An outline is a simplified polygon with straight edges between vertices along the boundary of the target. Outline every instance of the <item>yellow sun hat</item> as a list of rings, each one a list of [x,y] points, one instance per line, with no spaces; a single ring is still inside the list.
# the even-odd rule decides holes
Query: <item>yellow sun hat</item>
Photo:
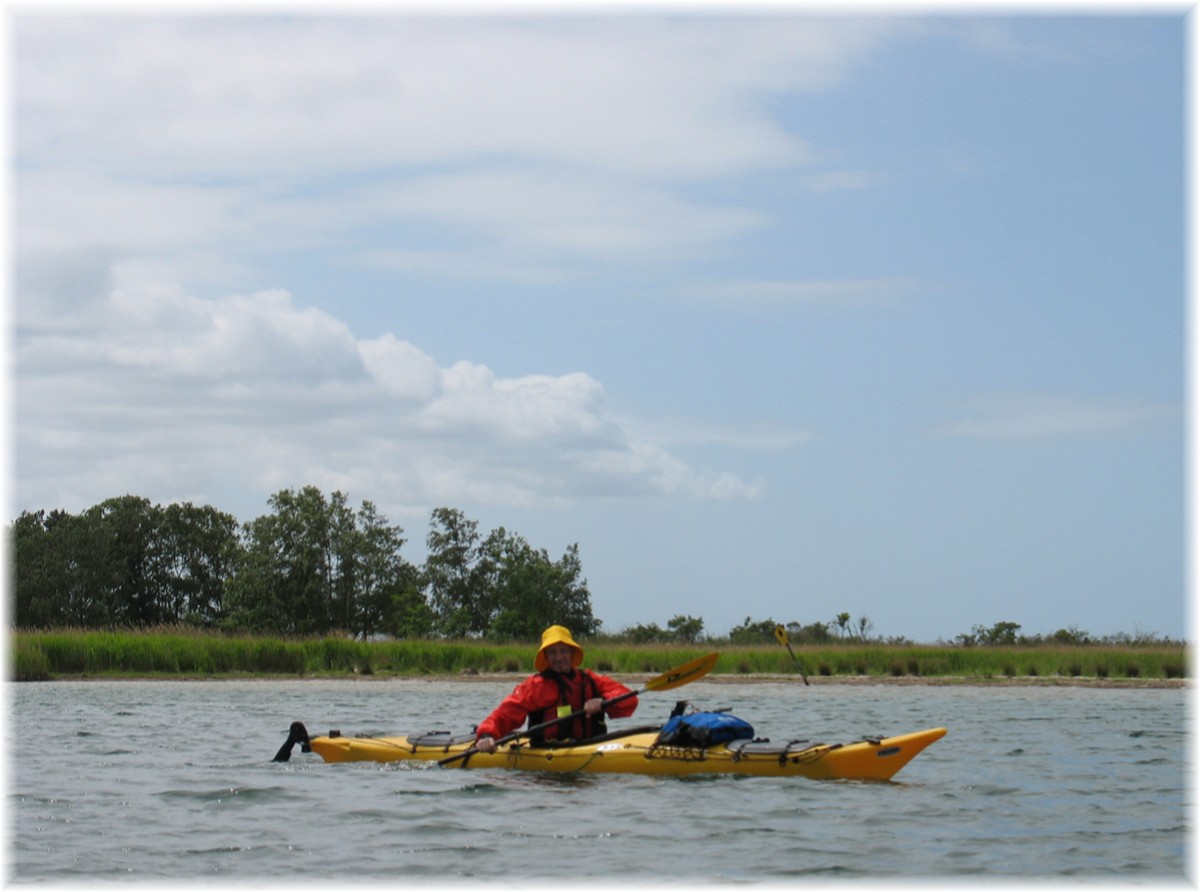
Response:
[[[550,646],[556,644],[565,644],[573,649],[571,661],[573,669],[582,663],[583,657],[582,648],[572,639],[571,634],[566,627],[559,625],[552,625],[542,633],[541,645],[536,655],[534,665],[536,670],[540,672],[545,671],[549,665],[544,652]]]

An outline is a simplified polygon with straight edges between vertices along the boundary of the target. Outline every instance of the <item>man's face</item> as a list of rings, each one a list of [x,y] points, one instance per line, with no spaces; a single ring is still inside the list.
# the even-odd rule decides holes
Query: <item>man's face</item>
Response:
[[[557,643],[545,648],[545,654],[549,667],[556,672],[566,674],[572,670],[572,661],[573,649],[565,644]]]

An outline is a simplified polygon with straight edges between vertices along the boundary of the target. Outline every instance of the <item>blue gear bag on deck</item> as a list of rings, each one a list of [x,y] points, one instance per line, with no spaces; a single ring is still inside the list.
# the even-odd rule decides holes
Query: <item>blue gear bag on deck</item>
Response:
[[[705,747],[744,738],[754,738],[754,732],[752,726],[744,720],[724,712],[694,712],[686,715],[676,715],[670,718],[660,732],[656,744],[680,746]]]

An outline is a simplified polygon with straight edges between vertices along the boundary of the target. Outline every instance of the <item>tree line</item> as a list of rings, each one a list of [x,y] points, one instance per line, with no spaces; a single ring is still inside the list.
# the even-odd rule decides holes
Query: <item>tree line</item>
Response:
[[[22,512],[8,529],[12,560],[13,624],[19,628],[138,628],[179,625],[232,633],[314,636],[337,632],[362,637],[432,638],[536,641],[546,626],[560,622],[582,637],[599,635],[603,622],[594,615],[577,543],[556,560],[502,526],[482,536],[477,523],[456,509],[441,507],[431,512],[424,562],[417,566],[403,557],[404,533],[366,500],[354,509],[341,491],[327,497],[315,486],[279,491],[268,500],[270,512],[242,525],[232,514],[192,503],[157,505],[133,494],[109,499],[76,515],[61,510]],[[678,614],[661,627],[656,622],[628,626],[612,637],[635,644],[700,643],[760,644],[774,642],[775,619],[746,619],[723,636],[708,635],[702,618]],[[1095,637],[1072,626],[1045,636],[1021,634],[1021,624],[1006,620],[990,626],[978,625],[947,643],[962,647],[1018,645],[1156,644],[1170,641],[1148,632]],[[843,612],[828,621],[782,623],[795,644],[821,645],[841,642],[911,644],[906,637],[874,638],[871,618]]]
[[[760,620],[747,616],[743,622],[733,627],[723,637],[705,634],[703,618],[677,614],[664,628],[655,623],[641,624],[627,627],[616,637],[634,644],[706,643],[750,646],[774,642],[776,627],[783,625],[789,641],[798,645],[871,644],[910,646],[915,642],[903,636],[873,636],[874,622],[864,614],[853,621],[850,613],[842,612],[830,620],[802,623],[797,621],[779,622],[771,618]],[[990,625],[974,625],[970,632],[957,634],[952,641],[937,640],[936,646],[985,647],[1098,646],[1151,647],[1185,643],[1153,632],[1117,633],[1097,636],[1073,626],[1059,629],[1049,634],[1021,634],[1022,624],[1006,620]]]
[[[142,627],[177,624],[236,633],[318,635],[339,631],[361,637],[535,639],[548,624],[563,623],[585,637],[599,632],[602,623],[594,614],[576,543],[556,560],[518,535],[499,527],[485,536],[460,510],[444,507],[433,510],[426,540],[427,558],[419,567],[403,557],[404,533],[366,500],[354,509],[341,491],[327,498],[317,487],[281,490],[268,499],[270,512],[244,524],[216,508],[188,503],[160,506],[133,494],[109,499],[76,515],[61,510],[22,512],[9,528],[15,601],[13,623],[22,629],[73,626],[87,628]]]

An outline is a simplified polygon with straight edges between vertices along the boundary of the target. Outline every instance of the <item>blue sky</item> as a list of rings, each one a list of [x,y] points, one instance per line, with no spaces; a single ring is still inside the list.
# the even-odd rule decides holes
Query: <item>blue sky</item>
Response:
[[[352,17],[270,11],[243,17],[16,13],[13,19],[13,409],[12,512],[59,507],[75,512],[120,493],[214,505],[249,521],[278,489],[312,484],[373,502],[409,535],[408,559],[420,562],[431,509],[458,507],[487,531],[502,525],[556,556],[577,541],[596,613],[610,630],[692,614],[718,635],[747,618],[807,623],[866,615],[876,635],[932,641],[1007,620],[1028,631],[1185,635],[1185,36],[1182,8],[1150,15],[814,14],[786,6],[748,17],[691,10],[607,16],[472,13],[440,18],[382,6]]]

